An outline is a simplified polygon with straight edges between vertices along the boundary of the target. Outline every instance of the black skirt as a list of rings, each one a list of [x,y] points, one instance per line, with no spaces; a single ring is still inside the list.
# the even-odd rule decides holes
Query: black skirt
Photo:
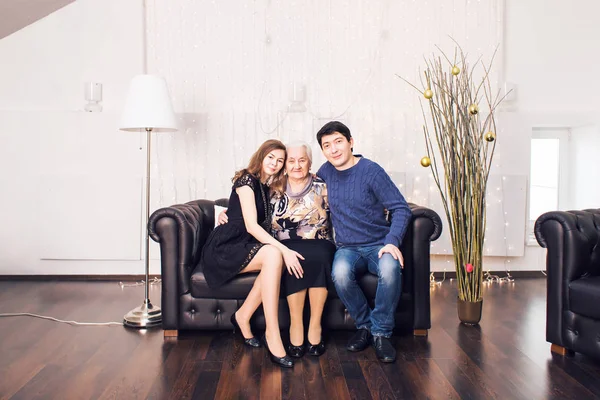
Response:
[[[299,260],[304,272],[303,277],[299,279],[294,275],[289,273],[285,267],[283,272],[281,292],[287,296],[311,287],[322,287],[327,288],[331,278],[331,267],[336,248],[334,244],[328,240],[316,239],[292,239],[280,241],[287,247],[301,254],[305,259]]]
[[[247,232],[243,219],[238,219],[216,227],[211,233],[206,241],[202,254],[201,263],[207,284],[210,288],[214,289],[218,288],[238,274],[242,269],[246,267],[264,244],[260,243],[251,235]]]

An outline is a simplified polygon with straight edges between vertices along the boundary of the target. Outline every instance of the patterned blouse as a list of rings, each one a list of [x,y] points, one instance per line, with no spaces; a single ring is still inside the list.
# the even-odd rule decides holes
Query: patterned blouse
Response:
[[[278,240],[295,239],[324,239],[332,241],[329,214],[329,207],[327,199],[327,189],[324,181],[314,175],[309,175],[309,181],[305,188],[299,193],[292,193],[289,182],[284,196],[272,199],[273,208],[272,233]]]

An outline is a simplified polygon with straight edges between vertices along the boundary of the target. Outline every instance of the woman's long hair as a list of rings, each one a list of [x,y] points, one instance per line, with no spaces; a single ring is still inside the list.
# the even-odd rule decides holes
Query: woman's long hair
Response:
[[[285,163],[287,156],[286,146],[280,140],[271,139],[264,142],[251,157],[247,167],[236,172],[232,179],[232,183],[245,174],[249,173],[261,180],[263,172],[262,167],[263,161],[272,150],[283,150],[285,154],[284,162],[282,168],[277,174],[273,175],[267,183],[272,191],[277,195],[282,195],[285,190],[286,182],[284,173],[285,167]]]

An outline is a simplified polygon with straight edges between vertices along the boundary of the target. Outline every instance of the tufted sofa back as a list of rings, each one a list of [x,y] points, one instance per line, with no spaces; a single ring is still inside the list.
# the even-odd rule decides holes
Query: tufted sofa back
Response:
[[[537,219],[534,230],[537,241],[543,247],[556,251],[556,262],[560,262],[567,270],[566,278],[570,281],[584,275],[595,276],[600,276],[600,209],[587,209],[572,211],[556,211],[545,213]]]

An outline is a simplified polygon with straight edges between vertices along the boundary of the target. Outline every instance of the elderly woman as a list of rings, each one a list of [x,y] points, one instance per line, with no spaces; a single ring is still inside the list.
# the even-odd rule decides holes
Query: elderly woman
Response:
[[[300,261],[300,266],[286,265],[289,273],[284,273],[281,290],[287,297],[291,317],[290,332],[290,344],[288,348],[288,354],[293,357],[302,357],[306,350],[309,355],[320,356],[325,352],[325,346],[322,337],[321,319],[327,295],[327,283],[335,250],[331,234],[326,186],[324,182],[310,173],[312,154],[310,147],[306,143],[298,142],[287,146],[287,159],[285,165],[285,173],[287,177],[287,186],[284,195],[272,200],[273,208],[272,234],[286,247],[302,255],[305,259]],[[310,304],[310,319],[307,338],[308,342],[305,347],[303,316],[304,303],[308,293]],[[223,224],[228,218],[222,213],[218,221]]]

